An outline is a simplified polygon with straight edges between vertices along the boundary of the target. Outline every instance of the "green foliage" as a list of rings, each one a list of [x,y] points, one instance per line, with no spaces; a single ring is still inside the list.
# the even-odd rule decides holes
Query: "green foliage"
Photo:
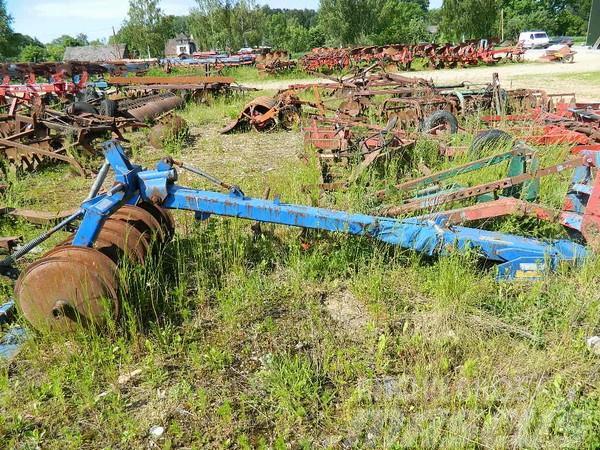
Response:
[[[17,59],[20,54],[24,48],[30,45],[41,47],[45,47],[42,43],[36,39],[29,36],[18,33],[14,33],[9,36],[9,43],[8,48],[6,52],[3,56],[7,59]],[[0,54],[0,60],[2,57]]]
[[[591,0],[557,0],[540,2],[535,0],[504,0],[501,5],[505,10],[505,35],[509,38],[515,39],[521,31],[534,30],[540,29],[545,31],[550,35],[566,35],[577,36],[586,34],[591,4]]]
[[[130,0],[129,4],[128,17],[119,31],[110,41],[114,43],[127,43],[131,51],[142,57],[151,56],[157,57],[164,54],[165,41],[174,36],[174,32],[175,26],[181,28],[182,24],[169,17],[165,16],[159,6],[160,0]]]
[[[48,53],[45,47],[41,46],[35,45],[30,44],[22,49],[19,55],[19,62],[42,62],[48,60]]]
[[[320,0],[319,23],[326,37],[328,45],[382,44],[397,43],[412,43],[432,39],[426,29],[429,23],[427,9],[429,1],[405,0]]]
[[[198,5],[191,13],[189,24],[190,31],[199,47],[205,49],[218,50],[237,49],[245,47],[262,45],[265,17],[264,11],[260,8],[255,0],[196,0]]]
[[[0,60],[4,59],[10,52],[9,48],[10,46],[10,37],[12,33],[11,25],[12,17],[7,13],[6,5],[4,0],[0,0]]]
[[[67,35],[63,35],[55,39],[46,45],[47,54],[50,60],[55,61],[62,61],[64,56],[65,49],[68,47],[73,47],[84,46],[89,44],[86,34],[80,34],[75,37]]]
[[[444,0],[440,13],[440,23],[444,37],[449,40],[458,41],[465,39],[476,39],[500,36],[500,24],[501,10],[504,10],[504,34],[507,39],[517,39],[520,32],[530,30],[544,30],[550,35],[566,35],[577,36],[586,34],[591,4],[591,0]]]
[[[370,0],[320,0],[319,22],[327,37],[327,44],[334,46],[367,43],[367,38],[374,30],[375,16],[377,9],[373,9],[373,2]]]
[[[497,22],[499,15],[499,0],[445,0],[441,9],[441,30],[447,40],[458,41],[494,37],[498,34]]]
[[[270,406],[268,414],[284,423],[286,427],[290,427],[308,417],[313,423],[318,423],[320,418],[325,416],[333,398],[333,393],[324,386],[323,376],[319,374],[319,369],[305,357],[292,355],[281,355],[265,361],[266,368],[261,372],[257,374],[257,381],[260,387],[264,391],[266,403]]]
[[[266,25],[266,32],[264,38],[265,42],[275,48],[280,49],[285,49],[292,52],[301,52],[306,50],[324,45],[325,38],[320,27],[307,28],[301,24],[297,18],[281,13],[272,14],[267,20]]]
[[[427,30],[426,13],[422,10],[422,6],[415,2],[399,2],[396,0],[387,0],[384,4],[376,19],[378,24],[372,38],[373,43],[380,45],[395,43],[415,43],[429,40],[430,36]]]

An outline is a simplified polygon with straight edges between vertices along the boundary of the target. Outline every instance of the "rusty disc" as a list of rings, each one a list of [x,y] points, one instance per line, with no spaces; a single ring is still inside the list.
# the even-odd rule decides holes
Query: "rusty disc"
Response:
[[[132,262],[143,263],[150,248],[149,239],[133,226],[127,222],[117,219],[107,219],[95,240],[93,248],[97,250],[106,256],[116,264],[118,264],[125,258],[131,258]],[[72,235],[58,244],[57,248],[73,245],[72,244],[75,235]]]
[[[153,242],[157,240],[160,242],[164,242],[166,238],[166,233],[162,228],[160,222],[149,212],[141,207],[129,205],[125,205],[117,210],[110,218],[124,221],[132,225],[146,237],[148,241]]]
[[[145,236],[132,225],[123,221],[109,218],[105,222],[98,236],[97,241],[95,246],[98,250],[103,251],[100,246],[105,242],[115,245],[124,252],[125,256],[131,258],[131,260],[137,263],[143,263],[150,250],[150,245]]]
[[[110,230],[106,230],[97,236],[93,248],[97,250],[109,258],[113,263],[118,264],[125,256],[126,250],[127,250],[122,241],[116,233]],[[71,236],[57,245],[59,247],[71,246],[75,235],[71,235]]]
[[[93,248],[74,246],[68,244],[56,247],[45,254],[43,258],[65,258],[72,259],[92,269],[94,273],[98,275],[116,292],[118,292],[118,269],[116,263],[103,253]]]
[[[76,258],[59,256],[44,258],[31,265],[18,279],[15,289],[15,295],[24,317],[37,329],[47,329],[57,331],[66,331],[73,330],[79,324],[83,326],[101,325],[105,323],[108,316],[117,312],[117,292],[92,267],[82,261],[88,257],[83,257],[81,252]],[[90,261],[96,258],[91,256]]]
[[[160,224],[162,228],[166,233],[166,239],[164,240],[170,239],[174,236],[175,230],[175,222],[172,215],[169,210],[163,208],[152,203],[144,202],[137,205],[137,206],[151,213],[154,217]]]

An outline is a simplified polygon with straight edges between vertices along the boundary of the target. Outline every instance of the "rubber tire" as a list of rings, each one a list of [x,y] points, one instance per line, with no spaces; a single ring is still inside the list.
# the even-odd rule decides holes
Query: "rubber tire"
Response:
[[[118,109],[118,104],[116,101],[109,99],[105,99],[100,103],[99,114],[105,116],[110,117],[114,117],[117,115]]]
[[[83,113],[87,113],[98,114],[98,112],[96,108],[88,103],[84,102],[74,102],[71,106],[69,110],[71,114],[75,115],[79,115]]]
[[[503,130],[495,129],[491,129],[480,132],[476,135],[469,149],[469,155],[479,155],[484,150],[490,147],[503,145],[508,143],[512,143],[513,139],[513,136]]]
[[[574,55],[572,54],[567,56],[566,56],[560,61],[564,64],[568,64],[574,62]]]
[[[451,113],[447,111],[442,110],[438,110],[433,113],[427,117],[423,120],[422,129],[423,132],[428,133],[432,129],[444,122],[445,122],[449,125],[451,134],[457,134],[459,127],[457,118]]]

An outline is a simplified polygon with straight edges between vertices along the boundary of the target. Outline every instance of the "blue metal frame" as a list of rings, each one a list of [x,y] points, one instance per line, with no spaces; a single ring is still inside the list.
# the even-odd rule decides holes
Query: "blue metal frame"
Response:
[[[109,142],[104,145],[106,157],[115,173],[116,189],[108,193],[96,197],[83,204],[84,217],[72,244],[91,247],[105,220],[124,203],[134,203],[140,200],[160,203],[163,208],[194,211],[198,218],[205,219],[212,215],[228,216],[276,224],[366,236],[429,255],[442,254],[453,248],[461,250],[476,249],[483,258],[500,264],[498,274],[503,279],[539,277],[545,270],[556,268],[561,261],[580,263],[587,255],[586,247],[567,240],[545,241],[466,227],[445,227],[440,223],[416,218],[400,220],[284,203],[248,197],[236,188],[228,194],[187,188],[176,185],[177,173],[169,162],[160,162],[154,170],[143,171],[140,167],[131,164],[117,142]]]
[[[13,325],[0,338],[0,360],[10,361],[19,351],[27,336],[24,328],[17,325]],[[16,311],[15,301],[11,300],[0,305],[0,325],[4,326],[8,325],[12,325]]]

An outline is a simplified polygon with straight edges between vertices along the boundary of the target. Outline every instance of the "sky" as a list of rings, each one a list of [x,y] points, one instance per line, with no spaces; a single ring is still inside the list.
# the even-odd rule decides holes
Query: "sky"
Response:
[[[64,34],[74,35],[85,33],[90,39],[105,38],[112,34],[112,27],[118,30],[126,16],[129,2],[125,0],[6,0],[8,12],[13,18],[12,29],[17,32],[35,37],[44,43]],[[317,9],[320,0],[258,0],[262,4],[266,4],[274,8],[306,8]],[[185,15],[197,3],[193,0],[161,0],[161,7],[166,14]],[[442,0],[430,0],[431,7],[440,7]]]

